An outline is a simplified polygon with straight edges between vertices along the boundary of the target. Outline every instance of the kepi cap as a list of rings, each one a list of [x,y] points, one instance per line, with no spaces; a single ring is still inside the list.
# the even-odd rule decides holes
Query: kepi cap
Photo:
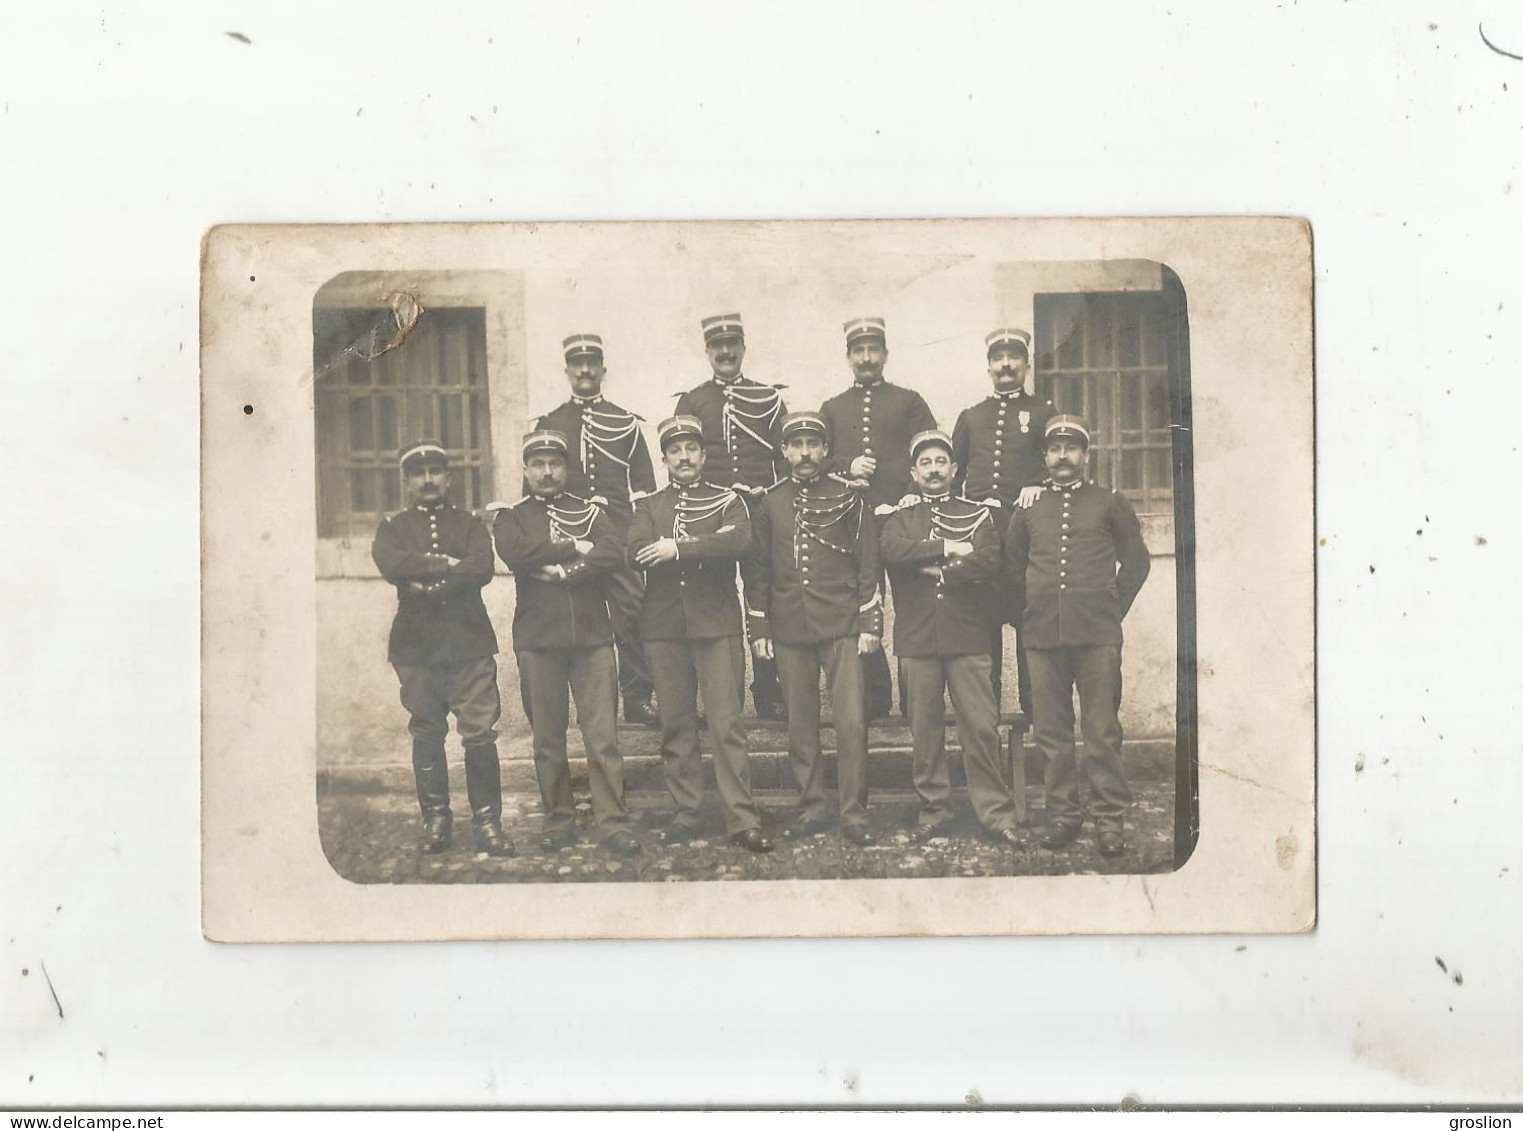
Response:
[[[829,431],[824,418],[818,412],[808,411],[798,411],[787,414],[780,423],[779,442],[784,442],[794,435],[801,434],[815,434],[828,439]]]
[[[682,438],[692,438],[704,443],[701,420],[694,415],[682,414],[672,416],[661,422],[657,429],[659,448],[664,452],[667,444],[674,440]]]
[[[701,324],[704,340],[706,346],[718,339],[729,337],[744,337],[743,328],[740,313],[713,316],[702,319]]]
[[[930,446],[939,446],[944,448],[950,456],[953,450],[951,437],[941,429],[930,429],[915,434],[910,443],[910,458],[912,462],[916,459],[923,448]]]
[[[431,456],[447,463],[447,452],[439,441],[432,439],[418,439],[403,446],[399,451],[398,458],[399,466],[405,470],[409,463]]]
[[[563,340],[563,349],[565,357],[568,361],[575,356],[588,353],[603,354],[603,343],[600,335],[588,333],[572,334]]]
[[[1019,328],[1001,328],[990,333],[986,338],[986,352],[991,353],[998,347],[1019,345],[1029,358],[1031,347],[1031,336],[1029,332]]]
[[[884,319],[880,317],[861,317],[846,322],[843,327],[848,349],[858,338],[875,337],[886,343],[886,324]]]
[[[549,429],[537,429],[526,434],[523,439],[521,450],[522,458],[526,461],[532,453],[542,451],[552,451],[569,458],[569,445],[566,437],[562,432]]]
[[[1056,436],[1065,436],[1081,439],[1087,448],[1090,441],[1090,433],[1082,417],[1070,414],[1061,414],[1051,418],[1045,426],[1044,435],[1044,443]]]

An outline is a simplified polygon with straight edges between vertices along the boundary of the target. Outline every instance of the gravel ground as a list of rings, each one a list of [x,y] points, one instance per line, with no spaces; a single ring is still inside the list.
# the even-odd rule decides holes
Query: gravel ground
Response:
[[[643,852],[628,858],[601,847],[584,792],[578,790],[579,843],[550,853],[537,848],[544,820],[537,793],[513,792],[504,796],[504,825],[519,850],[516,858],[493,858],[474,852],[462,797],[456,800],[456,841],[445,853],[430,858],[416,852],[420,821],[409,773],[331,770],[321,775],[318,794],[320,831],[326,853],[339,874],[356,883],[649,882],[1039,875],[1166,872],[1173,869],[1174,783],[1153,777],[1132,782],[1134,800],[1123,857],[1108,860],[1098,854],[1089,825],[1075,845],[1055,853],[1036,846],[1046,822],[1039,785],[1027,791],[1032,820],[1021,849],[996,846],[983,839],[962,792],[953,793],[956,816],[943,835],[921,846],[908,837],[919,806],[911,791],[875,791],[870,802],[870,826],[880,842],[875,847],[857,847],[832,831],[794,843],[782,838],[781,829],[794,813],[794,797],[786,791],[758,791],[765,833],[777,842],[774,853],[757,856],[727,844],[712,793],[706,798],[705,825],[699,838],[682,847],[663,848],[653,836],[673,810],[663,791],[630,791],[629,803]]]

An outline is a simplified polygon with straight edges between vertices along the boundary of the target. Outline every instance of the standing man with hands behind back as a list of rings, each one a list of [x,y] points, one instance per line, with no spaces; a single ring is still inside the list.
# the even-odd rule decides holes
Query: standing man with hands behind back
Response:
[[[632,520],[634,500],[657,489],[651,460],[640,426],[641,418],[606,399],[602,392],[606,374],[603,340],[595,333],[569,335],[563,342],[566,375],[572,392],[569,400],[539,419],[535,427],[560,432],[568,441],[566,490],[597,505],[609,520],[621,545]],[[638,638],[638,620],[643,591],[640,576],[621,562],[607,575],[608,595],[617,650],[618,686],[626,720],[655,726],[658,717],[651,703],[652,685],[648,664]]]
[[[1025,391],[1030,372],[1030,334],[1020,328],[1001,328],[986,336],[986,360],[993,393],[960,414],[953,429],[953,458],[960,471],[953,490],[989,508],[1001,544],[1015,506],[1034,502],[1046,473],[1043,454],[1045,424],[1056,413],[1051,403]],[[989,617],[992,686],[998,703],[1002,687],[1004,617]],[[1021,711],[1031,717],[1029,672],[1021,647],[1019,617],[1010,619],[1016,630],[1018,698]]]
[[[747,348],[739,313],[705,317],[700,324],[713,378],[679,396],[674,414],[697,417],[702,427],[706,457],[705,476],[710,482],[738,493],[749,509],[757,504],[765,491],[789,473],[781,452],[779,430],[787,410],[778,388],[745,378],[741,370]],[[753,656],[752,696],[758,718],[780,718],[782,708],[775,661]]]
[[[836,466],[862,493],[879,529],[885,517],[912,487],[908,454],[911,440],[916,434],[938,427],[935,418],[919,393],[886,381],[883,376],[888,357],[885,321],[877,317],[863,317],[844,323],[847,359],[855,381],[851,388],[825,402],[820,411],[828,427],[828,442]],[[881,650],[875,650],[865,658],[870,717],[888,716],[892,708],[892,687],[887,659]]]

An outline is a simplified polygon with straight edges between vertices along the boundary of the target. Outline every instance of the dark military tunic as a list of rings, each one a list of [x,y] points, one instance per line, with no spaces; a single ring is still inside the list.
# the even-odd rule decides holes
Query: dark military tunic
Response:
[[[613,634],[605,594],[606,574],[623,562],[619,540],[612,522],[595,506],[576,496],[564,493],[549,501],[531,496],[497,512],[493,533],[498,555],[515,576],[517,595],[513,628],[515,651],[589,647],[613,643]],[[533,576],[538,567],[562,565],[568,574],[564,579],[543,580]],[[593,543],[591,554],[579,555],[574,543],[578,539]]]
[[[496,655],[498,644],[480,592],[493,578],[491,539],[481,519],[446,502],[430,507],[416,506],[392,515],[380,524],[373,545],[373,558],[382,576],[396,586],[399,604],[390,635],[388,658],[395,665],[451,665]],[[409,591],[410,582],[425,585],[423,592]],[[460,559],[453,564],[446,559],[443,555]]]
[[[752,530],[745,506],[735,492],[700,482],[684,486],[673,484],[658,493],[639,500],[629,534],[627,563],[639,570],[634,554],[663,537],[677,540],[679,559],[646,570],[646,587],[640,622],[641,641],[676,641],[741,636],[742,626],[736,577],[737,562],[751,553]]]
[[[832,464],[841,475],[849,475],[850,462],[858,456],[869,455],[878,462],[867,493],[870,505],[896,504],[906,493],[914,489],[910,476],[909,444],[915,434],[938,427],[937,422],[923,398],[913,391],[880,379],[868,386],[857,383],[824,403],[820,410],[829,427]]]
[[[632,510],[631,495],[650,493],[657,489],[651,460],[640,426],[641,418],[599,396],[588,398],[574,397],[539,419],[536,427],[558,431],[567,436],[569,446],[567,492],[589,498],[597,496],[607,500],[612,511],[627,517]]]
[[[778,451],[779,422],[788,411],[777,388],[740,376],[728,384],[716,377],[680,395],[674,414],[696,416],[702,423],[706,454],[705,477],[721,486],[768,487],[788,476],[788,466]]]
[[[875,526],[860,495],[838,474],[821,474],[806,482],[790,477],[769,490],[753,508],[752,516],[760,558],[755,567],[757,585],[747,584],[746,590],[752,638],[771,638],[783,644],[815,644],[864,633],[882,635],[882,602],[878,591],[879,555]]]
[[[953,459],[959,470],[953,489],[976,502],[995,497],[1008,506],[1014,502],[1024,487],[1041,483],[1046,476],[1043,451],[1045,425],[1056,412],[1051,403],[1019,391],[1011,393],[995,393],[960,413],[953,431]]]
[[[989,654],[989,624],[992,613],[990,583],[998,578],[1001,567],[1000,541],[988,511],[980,504],[955,496],[943,496],[900,507],[885,522],[880,535],[881,556],[893,583],[895,598],[894,652],[899,657],[948,657]],[[959,558],[945,559],[946,541],[971,542],[974,552]],[[935,577],[921,572],[922,567],[936,567]]]
[[[1005,578],[1018,608],[1024,609],[1022,647],[1029,649],[1122,644],[1121,623],[1148,575],[1150,562],[1134,509],[1122,495],[1092,483],[1078,482],[1059,487],[1049,480],[1039,500],[1029,509],[1015,508],[1005,542]]]

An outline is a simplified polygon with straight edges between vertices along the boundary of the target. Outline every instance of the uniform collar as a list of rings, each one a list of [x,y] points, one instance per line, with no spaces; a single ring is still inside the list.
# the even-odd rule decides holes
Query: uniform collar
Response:
[[[1085,482],[1082,478],[1065,485],[1057,484],[1050,476],[1044,481],[1049,488],[1065,494],[1075,491],[1083,487]]]
[[[864,383],[854,379],[853,384],[855,389],[866,391],[880,387],[886,383],[885,378],[881,375],[870,382]]]
[[[817,484],[825,477],[823,468],[810,477],[804,478],[794,475],[790,476],[794,482],[802,486],[809,486]]]
[[[991,398],[998,401],[1009,401],[1021,399],[1026,396],[1024,388],[1008,392],[995,391],[991,394]]]
[[[684,484],[680,484],[673,482],[669,483],[670,487],[680,492],[684,490],[707,487],[708,485],[704,479],[700,476],[699,478],[689,483]]]
[[[570,401],[580,406],[585,406],[604,403],[604,396],[600,393],[590,397],[581,397],[573,394]]]
[[[414,504],[414,509],[423,513],[443,511],[448,505],[447,501],[441,500],[440,502],[432,505],[418,504]]]
[[[940,494],[934,495],[922,492],[921,496],[924,501],[928,503],[944,503],[950,500],[952,496],[949,490]]]
[[[743,373],[738,373],[734,378],[728,381],[715,374],[711,377],[712,383],[722,389],[726,389],[734,387],[743,383],[745,379]]]

